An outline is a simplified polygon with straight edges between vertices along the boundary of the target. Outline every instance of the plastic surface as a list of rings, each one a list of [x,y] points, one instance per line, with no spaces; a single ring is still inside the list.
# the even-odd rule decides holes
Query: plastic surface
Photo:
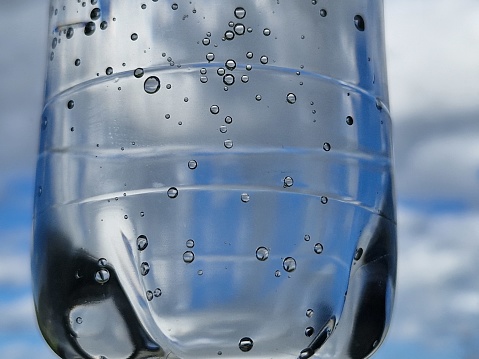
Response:
[[[183,359],[240,358],[365,358],[375,351],[385,336],[390,319],[395,285],[396,259],[396,230],[391,161],[391,124],[388,107],[381,1],[251,0],[235,1],[95,1],[83,2],[51,0],[49,37],[51,44],[38,164],[32,264],[35,303],[40,330],[54,351],[63,358],[179,358]]]

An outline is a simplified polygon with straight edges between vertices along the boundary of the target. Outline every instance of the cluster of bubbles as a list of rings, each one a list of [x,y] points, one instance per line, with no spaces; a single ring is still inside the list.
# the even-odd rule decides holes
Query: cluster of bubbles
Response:
[[[137,250],[141,252],[145,250],[148,246],[149,243],[147,237],[144,235],[139,235],[136,242]],[[148,301],[150,301],[155,297],[160,297],[162,293],[161,288],[157,288],[153,290],[147,290],[146,293],[146,297]],[[147,262],[142,262],[140,266],[140,273],[142,276],[146,276],[150,271],[150,264]]]
[[[94,278],[96,282],[100,284],[104,284],[108,282],[110,278],[110,273],[108,269],[104,267],[106,267],[108,263],[106,259],[102,258],[98,260],[98,265],[100,268],[95,274]]]

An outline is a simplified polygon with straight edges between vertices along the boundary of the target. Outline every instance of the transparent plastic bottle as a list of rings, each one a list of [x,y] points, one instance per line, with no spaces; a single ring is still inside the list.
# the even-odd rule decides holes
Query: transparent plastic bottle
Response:
[[[378,348],[388,328],[395,288],[396,254],[396,229],[391,160],[391,122],[389,118],[381,0],[334,1],[306,0],[194,0],[188,1],[50,0],[49,58],[37,175],[32,264],[35,303],[40,330],[51,347],[61,358],[168,358],[195,359],[228,358],[366,358]]]

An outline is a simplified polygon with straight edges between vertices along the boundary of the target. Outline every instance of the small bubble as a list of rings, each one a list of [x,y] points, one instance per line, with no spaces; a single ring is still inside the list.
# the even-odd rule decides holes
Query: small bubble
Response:
[[[245,26],[243,24],[239,23],[234,26],[234,32],[238,35],[243,35],[245,32]]]
[[[325,9],[321,9],[319,13],[320,13],[320,16],[325,17],[327,16],[327,11]]]
[[[323,204],[327,204],[328,202],[328,198],[325,196],[321,196],[321,203]]]
[[[313,356],[314,355],[314,351],[310,348],[306,348],[301,351],[298,359],[307,359]]]
[[[222,355],[222,351],[218,351],[217,354],[218,355]]]
[[[291,257],[288,257],[284,259],[283,263],[283,267],[285,271],[289,272],[293,272],[296,268],[296,263],[295,259]]]
[[[227,131],[227,127],[225,125],[221,125],[219,129],[221,133],[226,133]]]
[[[103,267],[107,265],[108,263],[108,261],[104,258],[100,258],[97,263],[98,263],[98,265]]]
[[[149,272],[150,270],[150,266],[148,262],[142,262],[140,268],[141,274],[142,276],[146,276]]]
[[[293,93],[288,93],[286,98],[288,103],[293,104],[296,102],[296,95]]]
[[[354,258],[355,261],[360,260],[360,257],[361,259],[363,253],[363,249],[362,248],[358,248],[355,253]]]
[[[177,10],[178,8],[178,4],[174,3],[173,3],[171,7],[173,10]]]
[[[310,235],[306,234],[304,237],[305,242],[306,241],[309,241],[311,239]]]
[[[102,21],[100,24],[100,29],[103,30],[107,29],[108,25],[107,21]]]
[[[170,114],[165,114],[165,119],[170,119],[171,115],[170,117]]]
[[[225,62],[226,69],[227,68],[229,70],[234,70],[236,67],[236,62],[232,59],[230,59]]]
[[[140,217],[144,217],[145,215],[146,214],[142,211],[141,213],[140,211]]]
[[[320,243],[316,243],[314,247],[314,252],[317,254],[321,254],[323,251],[323,245]]]
[[[265,247],[258,247],[256,251],[256,258],[260,261],[265,261],[268,259],[269,255],[269,250]]]
[[[81,317],[77,317],[76,319],[76,323],[78,324],[82,324],[83,323],[83,319]]]
[[[213,114],[218,114],[220,109],[219,110],[219,106],[217,105],[212,105],[210,108],[210,112]]]
[[[234,75],[230,74],[226,74],[223,78],[223,80],[224,84],[229,86],[234,84],[235,80],[235,79]]]
[[[177,188],[173,187],[170,187],[167,192],[168,197],[171,198],[176,198],[178,196],[178,192]]]
[[[128,215],[125,214],[124,217],[124,219],[128,219]]]
[[[201,269],[197,271],[197,273],[199,276],[203,275],[203,269],[202,271]]]
[[[108,67],[105,72],[107,76],[108,75],[112,75],[113,74],[113,70],[112,67]]]
[[[351,116],[347,116],[346,118],[346,122],[348,125],[352,125],[353,123],[353,118]]]
[[[317,0],[312,0],[312,4],[315,5],[317,4]]]
[[[252,69],[252,65],[248,64],[247,64],[245,68],[246,68],[247,71],[250,71]]]
[[[281,276],[281,272],[278,270],[276,270],[275,273],[275,277],[280,277]]]
[[[217,73],[219,76],[223,76],[225,73],[225,69],[223,68],[219,68],[217,69]]]
[[[132,41],[136,41],[138,39],[138,35],[136,33],[132,33],[131,35],[131,39]]]
[[[314,328],[312,327],[307,327],[305,330],[305,334],[307,337],[311,337],[314,333]]]
[[[91,11],[90,16],[90,17],[92,20],[96,20],[99,19],[101,15],[101,11],[100,8],[95,8]]]
[[[154,296],[152,291],[148,290],[147,292],[146,290],[146,296],[148,301],[151,301],[153,299],[153,295]]]
[[[195,245],[195,243],[193,239],[188,239],[186,242],[186,247],[189,248],[193,248]]]
[[[253,30],[251,27],[248,27],[247,30],[247,32],[251,33]]]
[[[257,94],[255,97],[255,98],[257,101],[261,101],[262,98],[261,95]]]
[[[262,57],[261,55],[260,62],[263,64],[267,64],[268,62],[268,57],[264,55]]]
[[[137,78],[141,78],[144,74],[144,70],[142,68],[138,68],[134,70],[134,76]]]
[[[232,123],[232,117],[230,116],[226,116],[225,119],[225,123],[230,124]]]
[[[313,309],[307,309],[306,314],[307,317],[310,318],[314,315],[314,313]]]
[[[188,168],[193,170],[194,169],[198,168],[197,167],[197,161],[195,160],[190,160],[188,163]]]
[[[52,42],[52,49],[55,49],[57,45],[58,41],[56,37],[55,37]]]
[[[303,35],[301,35],[301,39],[305,39],[305,36]]]
[[[239,349],[244,352],[247,352],[251,350],[253,346],[253,341],[252,339],[248,337],[243,337],[239,342]]]
[[[364,31],[365,29],[365,24],[364,20],[361,15],[358,15],[354,16],[354,23],[356,28],[360,31]]]
[[[162,293],[161,289],[160,288],[156,288],[153,293],[155,297],[160,297]]]
[[[208,45],[210,44],[210,39],[206,37],[206,39],[205,37],[202,41],[203,45],[207,46]]]
[[[229,27],[233,27],[234,26],[234,22],[233,21],[229,21],[228,25]]]
[[[234,13],[235,17],[239,19],[243,19],[244,18],[246,14],[246,10],[242,7],[237,7],[234,11]]]
[[[248,52],[247,51],[246,56],[248,59],[252,59],[253,57],[253,52]]]
[[[66,38],[68,39],[72,38],[72,37],[74,33],[74,29],[71,27],[69,27],[66,33]]]
[[[331,147],[331,145],[327,142],[326,141],[323,145],[323,150],[326,151],[330,151]]]
[[[293,182],[294,182],[292,177],[288,176],[284,178],[283,183],[284,187],[289,187],[293,186]]]
[[[195,257],[193,252],[191,251],[185,251],[183,255],[183,260],[185,263],[189,263],[193,262]]]
[[[141,7],[142,9],[146,9],[147,5],[146,7],[146,4],[142,4]]]
[[[270,29],[269,28],[265,28],[263,29],[263,33],[265,36],[269,36],[271,33]]]
[[[211,53],[211,52],[207,54],[206,57],[207,61],[210,62],[214,60],[215,58],[215,57],[214,53]]]
[[[228,139],[224,141],[224,147],[228,149],[231,149],[233,146],[233,141],[229,139]]]
[[[38,196],[41,196],[43,191],[42,186],[39,186],[38,189]]]
[[[81,60],[80,59],[76,59],[75,62],[75,66],[80,66],[81,62]]]
[[[246,193],[242,193],[241,196],[241,201],[245,203],[249,202],[250,198],[250,195]]]
[[[74,101],[73,100],[69,100],[67,104],[67,108],[69,109],[73,109],[74,105]]]
[[[235,36],[235,33],[233,31],[229,30],[225,32],[224,37],[227,40],[233,40]]]
[[[96,282],[100,283],[98,284],[103,284],[109,281],[110,277],[110,274],[108,270],[104,268],[103,268],[96,272],[94,279],[95,277]]]
[[[382,103],[379,98],[376,98],[376,108],[380,111],[382,111],[383,105],[382,107]]]
[[[138,236],[138,237],[136,240],[136,246],[140,252],[146,249],[147,246],[148,248],[148,238],[146,238],[146,236],[142,234],[143,235]]]
[[[166,89],[171,89],[172,85],[171,87],[171,84],[167,84],[166,87]]]
[[[247,83],[249,80],[249,79],[248,75],[242,75],[241,80],[243,83]]]
[[[189,98],[188,97],[184,97],[184,101],[185,103],[189,101]]]
[[[74,132],[74,127],[71,127],[70,131],[71,129],[71,132]]]
[[[89,22],[85,24],[85,26],[84,31],[85,35],[90,36],[95,32],[96,24],[92,22]]]
[[[208,77],[206,76],[201,76],[200,78],[200,82],[202,83],[206,83],[208,81]]]
[[[145,92],[149,94],[153,94],[157,92],[159,90],[160,86],[160,81],[158,77],[154,76],[151,76],[147,78],[144,83],[144,88]]]

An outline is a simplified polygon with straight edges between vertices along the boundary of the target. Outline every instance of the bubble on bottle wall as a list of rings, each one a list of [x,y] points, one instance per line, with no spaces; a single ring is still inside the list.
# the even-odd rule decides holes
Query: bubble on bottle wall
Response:
[[[263,64],[267,64],[268,62],[268,57],[265,55],[264,55],[260,57],[260,62]]]
[[[347,125],[351,125],[350,126],[352,125],[354,121],[352,116],[348,116],[347,115],[346,120]]]
[[[293,93],[288,93],[286,99],[288,103],[293,104],[296,102],[296,95]]]
[[[283,179],[283,185],[286,189],[286,187],[290,187],[293,186],[294,182],[293,178],[289,176],[288,176]]]
[[[87,22],[85,25],[84,31],[85,35],[90,36],[95,32],[96,26],[94,22]]]
[[[283,260],[283,269],[288,272],[293,272],[296,268],[296,261],[295,259],[291,257],[288,257]]]
[[[253,348],[253,344],[254,344],[252,339],[248,337],[243,337],[239,342],[238,347],[239,345],[239,349],[243,352],[247,352],[249,351]]]
[[[146,276],[149,272],[150,270],[150,266],[148,262],[142,262],[140,267],[140,271],[142,276]]]
[[[360,31],[364,31],[365,29],[365,23],[363,17],[360,15],[355,15],[354,18],[354,23],[356,28]]]
[[[188,168],[193,170],[194,169],[198,168],[197,167],[197,161],[195,160],[190,160],[188,163]]]
[[[246,15],[246,10],[242,7],[237,7],[234,11],[234,13],[235,17],[239,19],[243,19]]]
[[[263,31],[263,33],[265,36],[269,36],[271,34],[271,30],[268,28],[264,28]]]
[[[327,16],[327,11],[325,9],[321,9],[319,13],[320,13],[320,16],[325,17]]]
[[[106,268],[103,268],[96,272],[94,277],[96,282],[100,284],[104,284],[109,281],[110,277],[110,273],[109,272]]]
[[[188,239],[186,242],[186,247],[189,248],[194,248],[195,244],[194,240],[192,239]]]
[[[102,21],[100,24],[100,29],[103,30],[107,29],[108,25],[108,22],[106,21]]]
[[[154,76],[151,76],[147,78],[144,83],[144,88],[145,92],[149,94],[153,94],[157,92],[160,88],[160,81],[158,77]]]
[[[314,252],[317,254],[321,254],[323,251],[323,245],[320,243],[316,243],[314,247]]]
[[[269,250],[265,247],[258,247],[256,251],[256,258],[260,261],[265,261],[268,259],[269,255]]]
[[[245,203],[249,202],[250,200],[250,195],[247,193],[242,193],[241,196],[241,201]]]
[[[170,187],[167,192],[168,197],[171,198],[176,198],[178,195],[178,191],[176,187]]]
[[[187,251],[183,253],[183,261],[186,263],[192,263],[194,260],[195,256],[193,252],[191,251]]]
[[[144,70],[142,68],[138,68],[134,70],[134,76],[137,78],[141,78],[144,74]]]
[[[67,104],[67,108],[69,109],[73,109],[74,105],[74,101],[73,100],[69,100]]]
[[[220,110],[218,105],[212,105],[210,108],[210,112],[213,114],[218,114]]]
[[[91,20],[95,20],[99,19],[101,15],[101,11],[100,8],[95,8],[91,11],[90,16]]]

